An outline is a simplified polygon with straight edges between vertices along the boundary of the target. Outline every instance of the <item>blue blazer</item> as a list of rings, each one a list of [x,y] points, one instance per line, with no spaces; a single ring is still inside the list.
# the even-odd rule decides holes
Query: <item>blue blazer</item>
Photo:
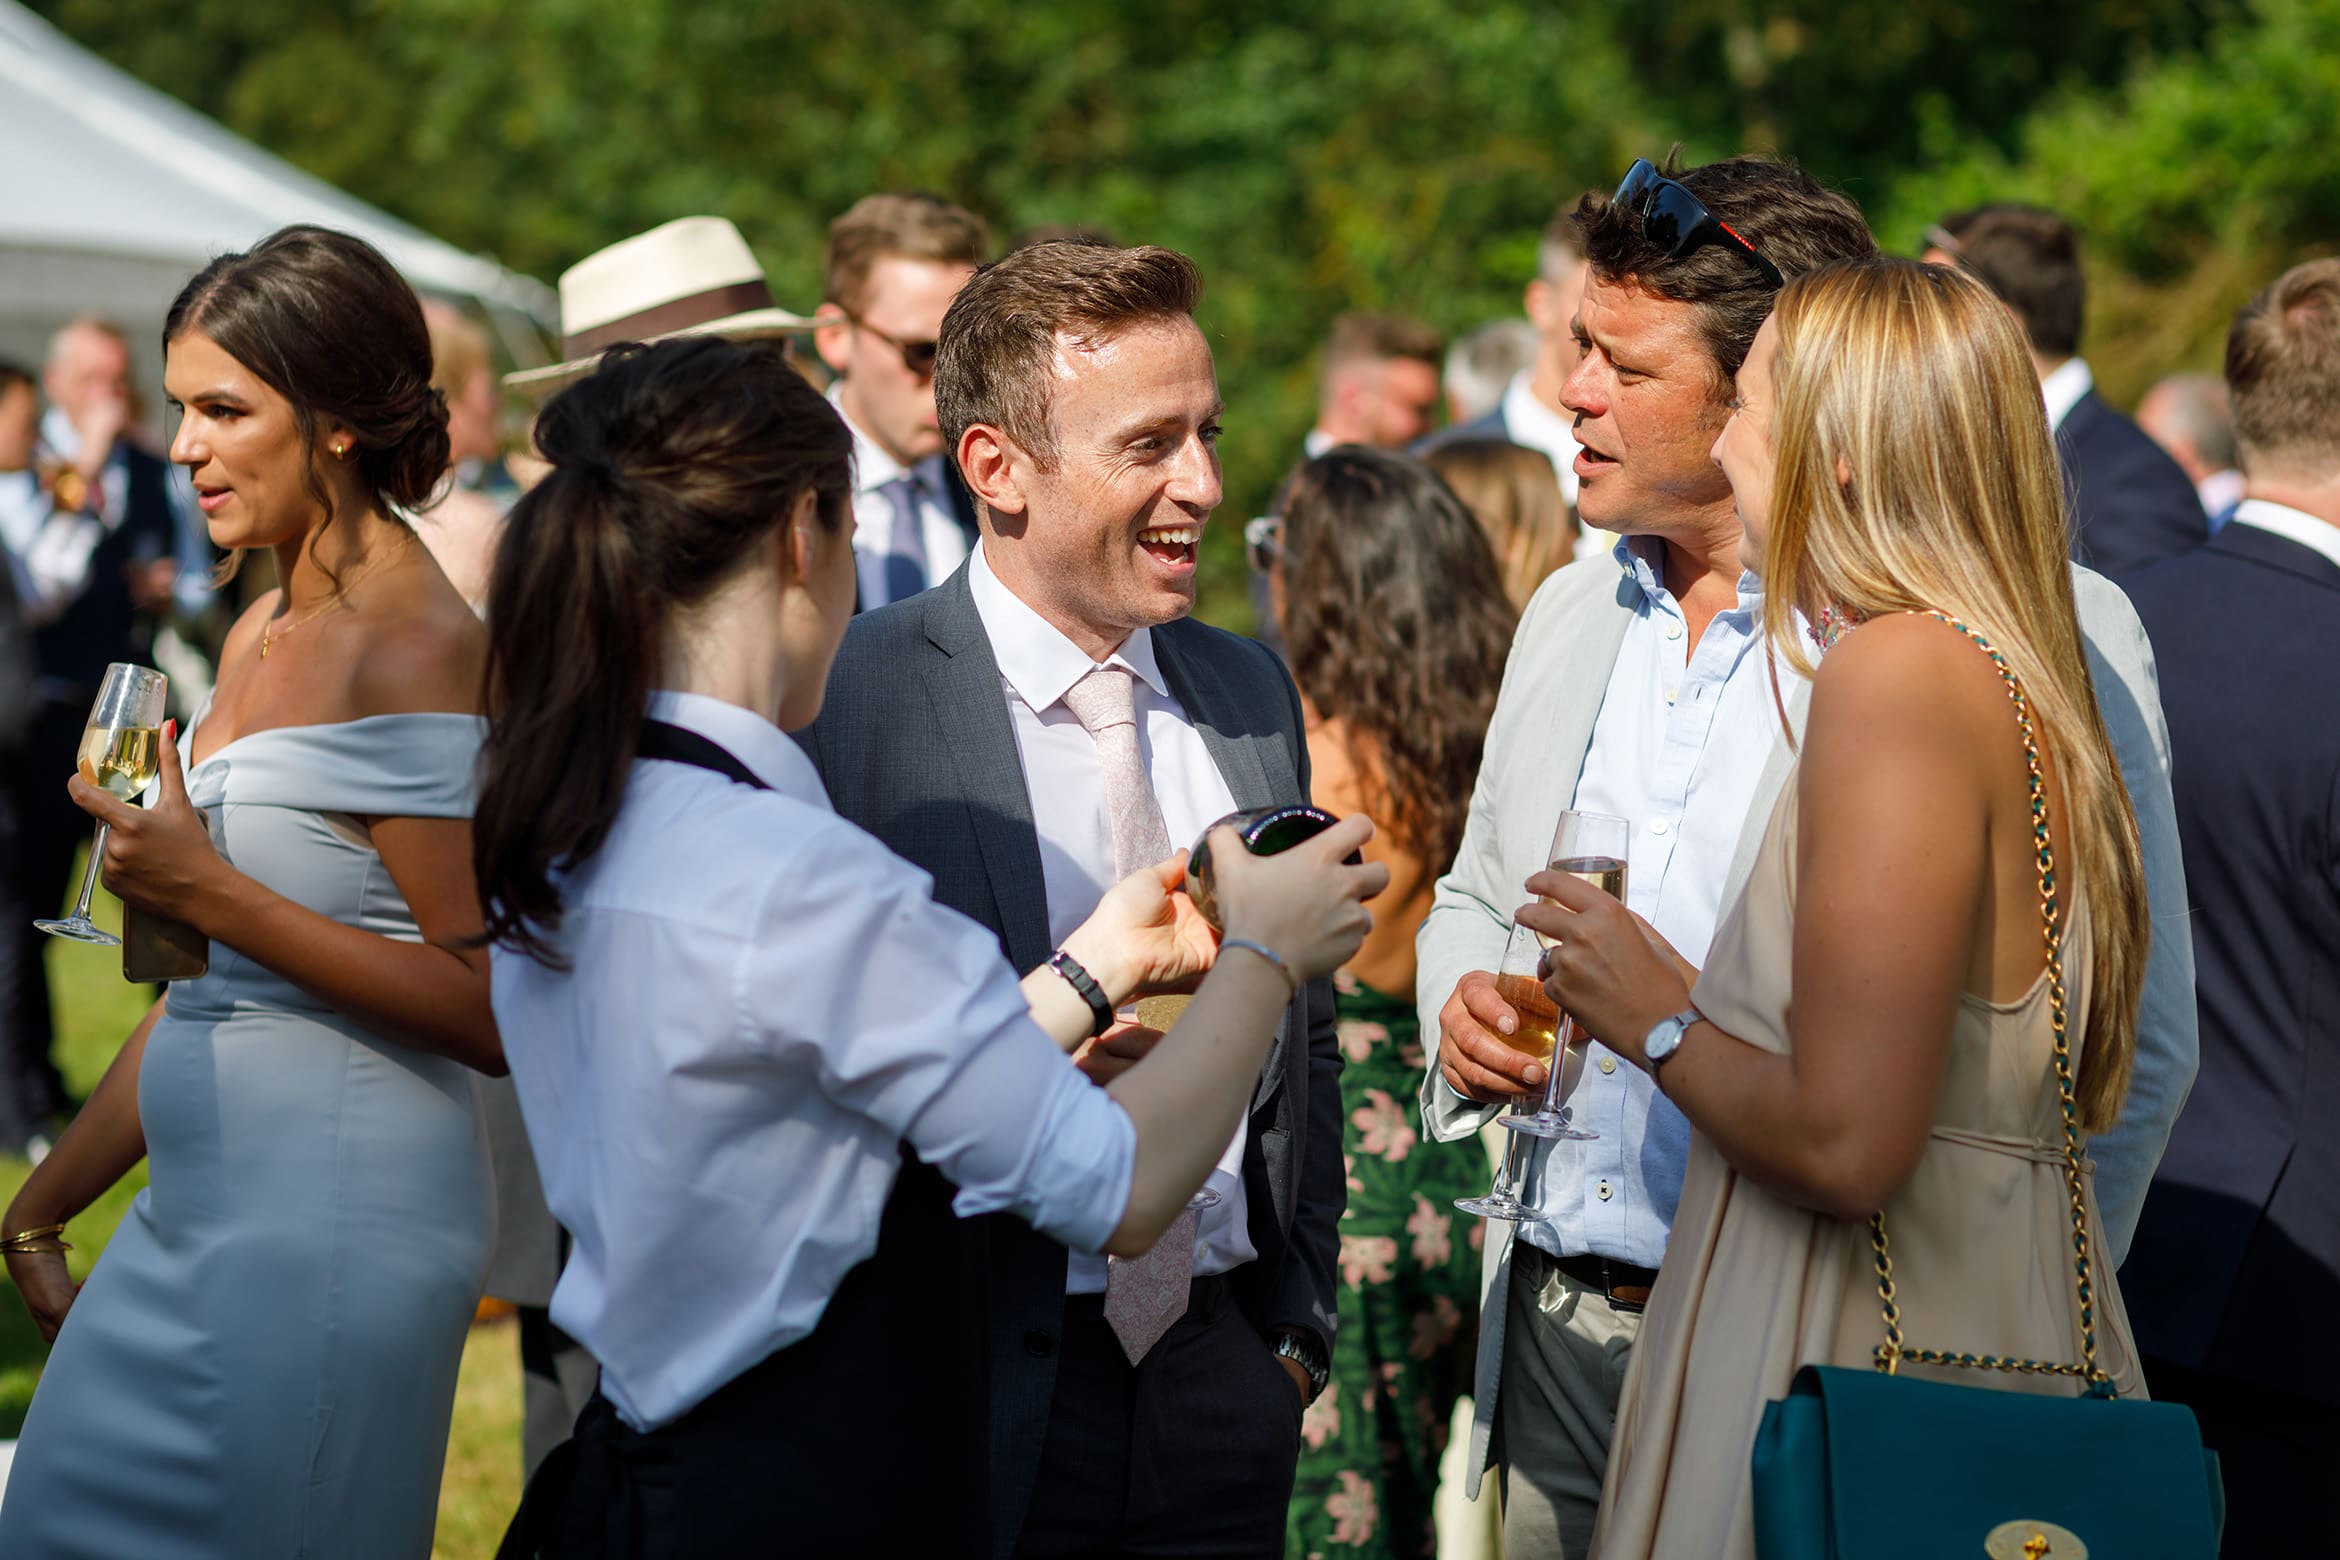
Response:
[[[2107,404],[2092,390],[2076,404],[2055,433],[2073,520],[2072,559],[2102,573],[2116,575],[2203,545],[2210,532],[2198,493],[2181,468],[2131,420]]]
[[[2152,1183],[2121,1281],[2140,1350],[2185,1368],[2340,1405],[2340,1362],[2326,1343],[2340,1304],[2340,679],[2340,563],[2250,524],[2234,523],[2197,551],[2141,571],[2123,582],[2154,644],[2170,737],[2175,800],[2193,916],[2200,1026],[2201,1069]]]

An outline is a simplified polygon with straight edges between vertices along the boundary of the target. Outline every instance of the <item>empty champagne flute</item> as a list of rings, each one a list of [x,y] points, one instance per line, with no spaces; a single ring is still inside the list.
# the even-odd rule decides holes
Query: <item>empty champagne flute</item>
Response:
[[[108,665],[78,751],[78,769],[84,780],[127,803],[151,783],[158,772],[167,679],[157,670],[121,663]],[[75,908],[69,918],[36,920],[36,928],[49,934],[93,944],[117,945],[120,939],[96,926],[88,916],[101,865],[108,826],[98,823]]]
[[[1527,988],[1533,987],[1533,999],[1557,1017],[1560,1028],[1540,1107],[1532,1113],[1505,1117],[1502,1124],[1513,1132],[1546,1139],[1591,1140],[1599,1134],[1573,1126],[1571,1111],[1561,1104],[1582,1073],[1585,1041],[1581,1030],[1552,1003],[1540,980],[1540,956],[1546,940],[1536,933],[1527,940],[1539,946],[1524,987],[1506,973],[1498,976],[1498,989],[1526,1019]],[[1630,821],[1613,815],[1571,810],[1562,812],[1548,859],[1551,871],[1568,873],[1623,902],[1626,895]],[[1519,950],[1520,938],[1516,931],[1507,961]]]

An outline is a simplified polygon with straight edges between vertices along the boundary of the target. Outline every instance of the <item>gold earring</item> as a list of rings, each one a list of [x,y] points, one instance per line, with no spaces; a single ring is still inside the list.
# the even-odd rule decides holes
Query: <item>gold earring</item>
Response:
[[[346,459],[349,453],[350,447],[347,440],[337,439],[331,444],[331,450],[336,458]]]

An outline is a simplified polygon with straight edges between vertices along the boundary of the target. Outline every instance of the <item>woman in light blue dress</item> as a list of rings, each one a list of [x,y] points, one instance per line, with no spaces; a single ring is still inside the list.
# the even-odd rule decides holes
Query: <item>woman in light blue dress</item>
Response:
[[[501,1071],[468,851],[483,630],[390,505],[423,502],[446,468],[445,406],[428,387],[431,355],[415,295],[369,246],[319,229],[287,229],[251,251],[214,262],[182,292],[166,327],[166,388],[184,413],[173,444],[221,546],[273,549],[286,588],[259,601],[226,640],[217,694],[166,758],[157,801],[141,811],[74,780],[75,800],[110,824],[105,880],[126,902],[187,920],[210,939],[209,973],[174,986],[126,1044],[83,1112],[13,1202],[0,1235],[67,1223],[144,1155],[151,1178],[78,1296],[55,1249],[9,1253],[10,1274],[54,1348],[30,1410],[0,1516],[0,1553],[19,1560],[66,1556],[427,1556],[462,1341],[483,1280],[494,1218],[470,1069]]]

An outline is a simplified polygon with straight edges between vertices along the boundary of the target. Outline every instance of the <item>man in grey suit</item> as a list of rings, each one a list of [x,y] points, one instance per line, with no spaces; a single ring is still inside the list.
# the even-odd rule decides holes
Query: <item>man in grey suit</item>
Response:
[[[1859,210],[1789,166],[1741,158],[1662,179],[1640,164],[1616,197],[1579,203],[1591,273],[1575,326],[1585,355],[1561,392],[1584,448],[1576,463],[1587,520],[1625,534],[1612,558],[1580,561],[1552,577],[1529,605],[1515,639],[1461,849],[1418,939],[1423,1030],[1436,1041],[1420,1098],[1431,1137],[1467,1137],[1543,1074],[1495,1032],[1509,1012],[1491,978],[1528,875],[1543,868],[1558,812],[1567,806],[1622,815],[1633,823],[1627,902],[1696,964],[1742,881],[1792,757],[1781,726],[1800,724],[1809,686],[1773,669],[1761,640],[1761,581],[1741,571],[1733,494],[1709,456],[1739,367],[1785,276],[1876,252]],[[1577,1118],[1602,1135],[1536,1155],[1524,1194],[1537,1216],[1490,1232],[1469,1467],[1473,1489],[1491,1459],[1503,1480],[1506,1553],[1517,1560],[1586,1553],[1626,1366],[1680,1191],[1689,1125],[1640,1072],[1594,1045],[1574,1097]],[[2168,776],[2168,748],[2149,647],[2126,599],[2102,578],[2075,569],[2075,589],[2097,694],[2136,805],[2157,935],[2147,969],[2134,1084],[2121,1127],[2092,1145],[2108,1242],[2117,1262],[2195,1066],[2192,964]],[[1674,220],[1662,243],[1641,221],[1654,190]]]
[[[842,813],[933,874],[936,899],[991,927],[1018,969],[1039,966],[1132,859],[1157,860],[1229,809],[1305,800],[1309,776],[1297,689],[1262,646],[1190,621],[1197,542],[1221,495],[1216,368],[1192,313],[1201,282],[1190,261],[1171,251],[1055,243],[1020,249],[971,279],[943,319],[936,384],[947,445],[982,509],[979,547],[941,587],[857,618],[838,657],[822,719],[802,737]],[[1270,1554],[1280,1551],[1304,1405],[1323,1385],[1334,1327],[1337,1224],[1345,1199],[1336,1047],[1329,985],[1295,994],[1248,1114],[1207,1188],[1219,1199],[1140,1262],[1163,1263],[1166,1332],[1130,1328],[1130,1269],[1075,1254],[1004,1215],[969,1221],[959,1251],[936,1253],[936,1305],[989,1307],[991,1521],[998,1556]],[[1150,1032],[1127,1028],[1083,1060],[1098,1077],[1141,1058]]]

